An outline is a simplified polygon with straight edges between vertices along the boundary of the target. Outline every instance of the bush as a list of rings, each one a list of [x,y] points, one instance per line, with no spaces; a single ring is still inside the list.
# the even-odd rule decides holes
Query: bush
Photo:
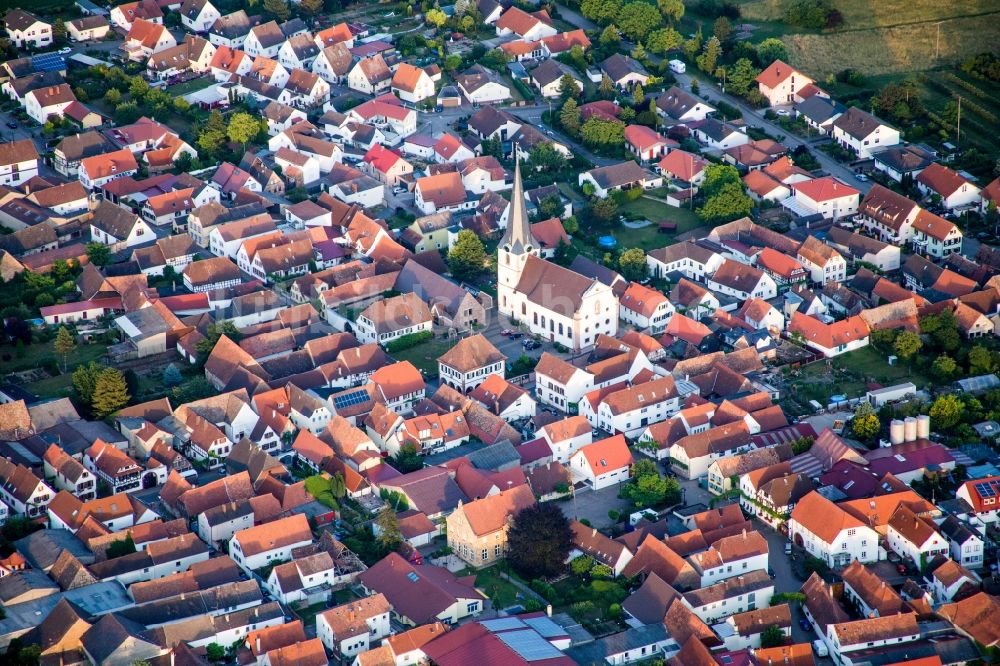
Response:
[[[612,578],[614,574],[613,570],[608,565],[597,563],[590,570],[590,576],[595,579],[595,583],[600,580],[604,580]]]
[[[387,343],[385,348],[389,353],[401,351],[411,348],[428,341],[434,337],[431,331],[421,331],[416,333],[408,334]]]

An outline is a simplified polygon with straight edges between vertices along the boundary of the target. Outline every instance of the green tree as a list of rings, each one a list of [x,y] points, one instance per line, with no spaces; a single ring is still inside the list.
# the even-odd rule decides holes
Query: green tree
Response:
[[[90,363],[78,366],[72,374],[71,380],[76,393],[82,402],[88,405],[92,403],[97,380],[103,368],[92,361]]]
[[[624,35],[637,42],[641,40],[652,30],[660,26],[662,18],[658,10],[653,6],[641,0],[635,0],[624,5],[618,13],[616,24]]]
[[[261,123],[260,119],[248,113],[239,112],[234,114],[231,118],[227,127],[227,137],[233,141],[241,144],[245,147],[261,130]]]
[[[67,34],[66,26],[63,20],[57,17],[53,22],[52,27],[52,32],[53,38],[56,43],[62,43],[66,40]]]
[[[651,53],[658,54],[663,54],[680,47],[683,42],[683,37],[677,30],[668,27],[652,31],[647,35],[645,43],[646,47]]]
[[[570,561],[570,568],[573,573],[578,576],[582,576],[589,573],[594,564],[594,559],[587,555],[581,555]]]
[[[964,413],[965,407],[964,403],[954,394],[944,394],[935,399],[928,412],[933,426],[935,430],[945,431],[950,430],[959,424],[962,419]]]
[[[375,524],[378,528],[378,533],[375,538],[377,543],[386,550],[391,552],[397,550],[403,541],[402,536],[397,515],[394,509],[390,506],[386,504],[377,515],[375,520]]]
[[[183,378],[177,366],[172,363],[169,363],[163,372],[162,379],[164,386],[169,387],[177,386],[183,382]]]
[[[323,7],[324,3],[323,0],[299,0],[298,7],[304,13],[310,16],[314,16],[323,11]]]
[[[760,73],[760,71],[749,58],[740,58],[731,66],[727,72],[726,85],[727,92],[740,96],[746,96],[751,89],[756,89],[756,84],[755,80]]]
[[[424,465],[424,461],[416,446],[408,443],[400,447],[396,455],[390,461],[393,467],[404,474],[423,469]]]
[[[994,372],[997,366],[995,354],[983,346],[977,344],[970,349],[968,354],[969,372],[973,375],[988,374]]]
[[[581,13],[586,17],[600,24],[607,24],[614,20],[617,16],[621,8],[621,0],[583,0],[580,5]]]
[[[760,636],[761,648],[765,649],[779,647],[785,644],[786,638],[784,631],[776,623],[766,628],[762,631]]]
[[[645,252],[640,248],[631,248],[624,251],[619,258],[619,268],[622,275],[626,279],[630,281],[643,281],[648,275],[648,269]]]
[[[633,101],[636,106],[640,105],[644,102],[645,98],[645,92],[641,83],[637,83],[633,89]]]
[[[532,171],[544,173],[555,173],[564,169],[567,164],[565,157],[555,148],[551,142],[546,141],[538,143],[529,153],[528,166]]]
[[[607,148],[620,146],[624,144],[624,126],[621,122],[608,120],[593,115],[581,127],[581,136],[585,144]]]
[[[85,251],[89,262],[99,267],[103,267],[109,264],[111,255],[110,248],[102,243],[94,242],[88,242],[85,247]]]
[[[286,0],[263,0],[263,10],[281,21],[285,21],[289,19],[291,12]]]
[[[226,660],[226,651],[223,646],[215,642],[213,642],[206,646],[206,657],[211,662],[220,662]]]
[[[955,360],[946,354],[941,354],[932,362],[931,371],[934,376],[940,380],[947,381],[955,377],[959,370],[958,366]]]
[[[683,0],[657,0],[657,5],[659,10],[664,17],[673,23],[679,22],[685,13],[685,8]]]
[[[548,578],[563,572],[565,568],[565,562],[572,547],[572,535],[568,520],[560,508],[554,503],[543,503],[526,508],[516,515],[508,533],[508,561],[511,567],[525,579]]]
[[[869,440],[877,436],[880,430],[881,426],[879,419],[874,409],[869,402],[865,401],[859,404],[854,413],[851,425],[851,430],[855,437],[862,440]]]
[[[62,357],[63,361],[63,372],[66,372],[66,367],[68,355],[73,352],[76,347],[76,342],[74,337],[65,326],[61,326],[53,343],[54,351]]]
[[[485,270],[485,248],[480,238],[473,232],[469,230],[463,230],[458,233],[454,246],[449,250],[447,260],[450,271],[457,280],[464,281],[476,277]]]
[[[701,189],[702,193],[707,197],[713,196],[719,193],[725,184],[738,184],[742,182],[738,169],[734,166],[726,164],[711,164],[705,168],[705,174]]]
[[[131,533],[126,533],[126,537],[111,542],[104,553],[107,559],[113,559],[137,552]]]
[[[603,199],[599,199],[594,202],[591,207],[591,214],[600,221],[608,222],[615,218],[618,212],[618,207],[616,202],[613,198],[609,197]]]
[[[633,479],[623,487],[622,496],[632,501],[636,508],[646,508],[676,503],[680,498],[681,493],[679,483],[675,480],[662,476],[653,461],[646,458],[642,458],[632,466]]]
[[[343,499],[346,495],[346,485],[344,475],[338,471],[330,477],[329,482],[331,495],[336,499]]]
[[[604,28],[599,37],[599,45],[608,49],[617,49],[620,44],[621,37],[618,28],[612,24]]]
[[[713,35],[705,44],[701,54],[696,58],[696,62],[699,69],[704,72],[710,74],[714,73],[718,60],[722,53],[721,43],[719,39]]]
[[[580,94],[580,90],[574,77],[571,74],[567,73],[560,77],[559,86],[559,94],[560,98],[564,103],[569,100],[575,98]]]
[[[753,208],[753,200],[745,193],[742,183],[725,183],[716,194],[706,199],[704,205],[697,209],[696,213],[703,221],[711,223],[722,223],[749,216]]]
[[[696,56],[702,45],[702,36],[700,28],[699,29],[694,35],[694,36],[686,40],[683,45],[683,50],[685,54],[686,58],[689,62],[694,61]]]
[[[898,357],[904,360],[908,360],[918,353],[922,347],[922,342],[919,335],[910,331],[904,331],[899,332],[893,344],[893,350]]]
[[[614,83],[607,74],[603,74],[598,90],[598,94],[600,98],[608,100],[613,99],[616,94],[616,88]]]
[[[445,25],[448,19],[447,15],[441,9],[434,8],[425,13],[425,21],[436,28],[440,28]]]
[[[579,232],[579,224],[577,218],[574,216],[570,216],[562,220],[562,225],[564,229],[568,235],[573,235]]]
[[[128,404],[130,397],[127,384],[123,374],[115,368],[106,368],[98,376],[94,387],[91,405],[94,413],[99,418],[103,418],[112,414]]]
[[[202,362],[209,356],[220,338],[224,335],[234,342],[238,342],[243,338],[242,334],[235,326],[232,321],[224,321],[220,323],[212,323],[207,327],[205,337],[197,343],[196,350]]]
[[[758,44],[755,49],[758,63],[763,67],[767,67],[776,60],[787,60],[788,56],[787,49],[783,41],[777,38],[767,38]]]
[[[730,20],[725,16],[720,16],[713,22],[713,34],[720,42],[724,43],[731,37],[733,30]]]

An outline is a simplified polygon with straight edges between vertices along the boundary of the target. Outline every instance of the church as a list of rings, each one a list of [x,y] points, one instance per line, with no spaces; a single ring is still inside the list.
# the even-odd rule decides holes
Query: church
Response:
[[[500,313],[527,327],[530,333],[577,351],[590,347],[601,334],[615,336],[618,329],[619,302],[609,286],[540,257],[540,243],[532,236],[522,188],[519,162],[516,167],[507,228],[498,248],[498,308]]]

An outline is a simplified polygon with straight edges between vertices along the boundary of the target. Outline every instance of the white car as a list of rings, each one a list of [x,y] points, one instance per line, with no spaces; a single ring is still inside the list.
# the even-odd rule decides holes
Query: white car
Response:
[[[58,50],[58,54],[64,55],[72,52],[72,49],[69,47],[65,47]]]
[[[779,116],[786,117],[790,115],[790,114],[789,110],[785,109],[778,109],[775,113]]]
[[[812,644],[813,650],[816,656],[822,657],[826,657],[829,655],[829,651],[824,641],[822,640],[814,640]]]

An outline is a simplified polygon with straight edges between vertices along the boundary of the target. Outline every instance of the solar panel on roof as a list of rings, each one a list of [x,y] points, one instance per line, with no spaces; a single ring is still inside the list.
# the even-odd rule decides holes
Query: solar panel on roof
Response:
[[[975,485],[975,489],[981,497],[994,497],[996,494],[993,484],[989,483],[980,483]]]
[[[66,64],[64,59],[60,54],[52,53],[32,56],[32,65],[35,71],[60,71],[66,69]]]
[[[516,617],[506,617],[482,621],[479,623],[491,632],[505,631],[513,629],[519,629],[524,627],[526,624]]]
[[[537,631],[541,635],[546,638],[552,638],[558,636],[563,636],[567,634],[566,630],[555,622],[550,618],[546,616],[537,616],[539,617],[525,618],[524,623]]]
[[[526,629],[495,634],[498,638],[525,660],[530,662],[558,658],[564,656],[561,652],[532,629]]]
[[[334,398],[334,405],[337,410],[339,410],[366,402],[370,399],[368,392],[365,390],[359,390],[343,395],[338,396]]]

